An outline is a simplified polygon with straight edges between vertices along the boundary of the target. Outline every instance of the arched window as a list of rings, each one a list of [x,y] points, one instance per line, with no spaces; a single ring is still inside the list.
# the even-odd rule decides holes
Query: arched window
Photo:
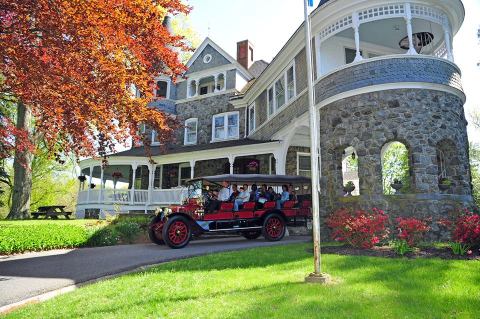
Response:
[[[197,142],[197,133],[198,119],[196,118],[191,118],[185,121],[184,145],[189,145],[196,144]]]
[[[436,148],[437,168],[437,178],[438,176],[439,187],[442,191],[446,191],[452,188],[457,181],[454,180],[456,175],[460,177],[462,169],[457,165],[462,162],[459,160],[458,155],[457,149],[454,143],[451,140],[445,139],[438,143]]]
[[[348,147],[344,149],[342,156],[342,178],[345,196],[356,195],[360,195],[359,188],[358,163],[358,157],[356,151],[353,147]]]
[[[384,145],[381,152],[382,176],[383,188],[384,194],[389,195],[403,193],[408,193],[411,189],[410,166],[410,162],[409,151],[405,144],[397,141],[393,141]]]

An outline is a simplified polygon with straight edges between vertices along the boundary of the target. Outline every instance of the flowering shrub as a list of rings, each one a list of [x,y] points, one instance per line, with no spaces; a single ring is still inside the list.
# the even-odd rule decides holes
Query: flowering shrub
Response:
[[[336,211],[327,218],[326,223],[332,230],[332,239],[339,241],[344,241],[353,246],[367,249],[371,248],[387,237],[388,231],[386,227],[388,216],[381,210],[374,208],[370,211],[359,210],[355,211],[343,208]]]
[[[466,209],[457,216],[450,220],[444,220],[440,221],[440,224],[445,226],[451,230],[452,241],[466,245],[470,247],[480,247],[480,215],[471,212]]]
[[[418,242],[422,240],[424,236],[429,230],[430,228],[425,221],[420,220],[415,218],[404,218],[400,217],[396,219],[397,226],[396,227],[397,232],[396,237],[400,240],[404,240],[410,247],[414,247]]]

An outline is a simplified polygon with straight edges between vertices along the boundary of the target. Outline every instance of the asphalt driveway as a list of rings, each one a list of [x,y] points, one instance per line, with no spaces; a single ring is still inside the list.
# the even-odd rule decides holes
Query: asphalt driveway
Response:
[[[153,244],[127,245],[106,247],[48,251],[49,252],[30,253],[7,257],[0,257],[0,307],[8,305],[58,289],[96,279],[105,276],[117,274],[143,266],[165,262],[183,258],[225,251],[239,250],[248,248],[281,245],[308,241],[309,237],[288,237],[278,242],[268,242],[263,239],[253,240],[247,240],[242,237],[234,237],[225,239],[210,239],[193,241],[184,249],[176,250]]]

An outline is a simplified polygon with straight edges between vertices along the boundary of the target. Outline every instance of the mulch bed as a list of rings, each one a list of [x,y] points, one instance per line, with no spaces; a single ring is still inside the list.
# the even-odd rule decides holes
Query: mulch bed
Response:
[[[391,258],[400,258],[404,257],[413,259],[418,258],[438,258],[445,259],[468,260],[480,260],[480,250],[472,250],[472,255],[462,256],[453,254],[449,248],[437,248],[431,247],[416,249],[414,252],[408,253],[403,256],[398,255],[393,249],[387,246],[379,247],[375,247],[371,249],[361,249],[345,245],[343,246],[325,246],[321,248],[322,253],[331,254],[344,255],[365,256]],[[313,254],[313,249],[307,249],[308,252]]]

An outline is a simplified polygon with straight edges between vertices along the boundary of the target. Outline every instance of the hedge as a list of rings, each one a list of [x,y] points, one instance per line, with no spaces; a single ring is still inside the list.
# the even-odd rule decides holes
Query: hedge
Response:
[[[145,220],[126,219],[118,220],[116,219],[110,222],[100,221],[47,221],[43,220],[29,221],[0,221],[0,255],[4,255],[32,251],[41,251],[55,249],[106,246],[134,242],[142,232],[145,233]]]

